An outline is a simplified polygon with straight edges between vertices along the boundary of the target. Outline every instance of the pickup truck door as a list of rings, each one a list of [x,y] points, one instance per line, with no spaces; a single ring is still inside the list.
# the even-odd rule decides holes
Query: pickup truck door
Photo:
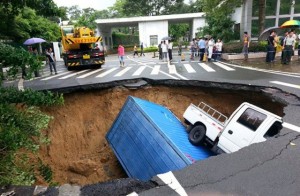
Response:
[[[251,108],[246,108],[248,109],[243,110],[240,112],[236,113],[224,129],[219,139],[219,141],[218,146],[223,149],[226,153],[234,152],[246,146],[250,145],[257,134],[258,127],[262,124],[267,117],[268,116]]]

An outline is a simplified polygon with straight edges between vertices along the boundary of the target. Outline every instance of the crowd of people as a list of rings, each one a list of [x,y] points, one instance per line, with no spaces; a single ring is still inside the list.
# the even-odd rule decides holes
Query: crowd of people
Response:
[[[172,40],[162,40],[160,44],[158,46],[159,55],[159,59],[165,61],[172,61],[173,57],[172,53],[173,49],[173,44]]]
[[[281,58],[281,62],[284,64],[289,64],[291,60],[292,56],[294,56],[295,52],[295,50],[298,50],[298,56],[300,53],[300,47],[296,48],[296,42],[300,40],[300,34],[297,36],[294,29],[290,31],[286,32],[284,36],[280,37],[279,37],[275,31],[271,31],[269,37],[268,35],[267,43],[268,41],[267,49],[266,62],[274,62],[275,60],[276,52],[280,51],[276,48],[281,48],[282,53]]]
[[[276,32],[277,31],[272,30],[269,35],[266,41],[267,41],[267,45],[266,62],[274,62],[275,60],[276,54],[277,52],[281,52],[281,60],[282,64],[289,64],[291,60],[292,56],[294,56],[296,50],[297,52],[298,50],[298,56],[300,56],[300,46],[298,43],[298,48],[296,48],[296,44],[298,40],[299,43],[300,37],[300,33],[297,37],[297,35],[294,30],[288,31],[282,36],[278,36]],[[250,38],[247,32],[244,32],[243,43],[243,49],[242,51],[244,55],[244,60],[247,60],[249,51],[248,50],[250,43]]]
[[[208,61],[215,60],[213,61],[220,60],[222,52],[223,47],[223,43],[221,39],[219,38],[216,43],[214,39],[212,36],[207,36],[209,37],[194,38],[190,43],[190,48],[191,54],[190,59],[194,61],[195,57],[199,57],[199,61],[206,61],[206,58]]]

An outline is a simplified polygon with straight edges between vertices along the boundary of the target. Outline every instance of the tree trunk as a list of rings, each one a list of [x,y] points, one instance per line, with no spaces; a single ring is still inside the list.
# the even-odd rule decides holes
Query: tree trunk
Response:
[[[259,0],[259,22],[258,20],[259,24],[259,34],[260,34],[264,31],[265,27],[265,15],[266,9],[265,11],[266,7],[266,0]]]

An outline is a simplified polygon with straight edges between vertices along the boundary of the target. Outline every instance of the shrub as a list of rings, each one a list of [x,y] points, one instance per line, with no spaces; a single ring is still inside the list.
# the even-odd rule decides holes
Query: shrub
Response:
[[[27,69],[27,78],[31,78],[32,77],[34,72],[40,70],[42,66],[42,62],[38,58],[27,51],[23,48],[21,47],[17,48],[6,44],[0,43],[0,68],[5,67],[6,67],[10,68],[8,72],[8,75],[15,77],[21,68],[22,69]],[[3,73],[0,72],[0,78],[3,78]]]
[[[41,144],[49,144],[49,139],[41,131],[47,128],[51,117],[41,112],[38,106],[51,106],[59,104],[63,104],[63,99],[62,95],[59,95],[48,92],[39,92],[31,90],[19,91],[14,88],[0,88],[0,165],[0,184],[31,185],[35,182],[35,176],[36,166],[30,162],[35,158],[35,152],[37,152]],[[41,168],[41,173],[46,180],[51,180],[52,174],[49,167],[46,166]],[[30,158],[31,159],[25,154],[30,153]]]
[[[223,46],[223,53],[241,53],[243,48],[243,43],[241,42],[228,42],[230,43],[225,43]],[[267,43],[266,41],[263,41],[259,42],[250,42],[249,51],[250,52],[265,52],[266,50]]]

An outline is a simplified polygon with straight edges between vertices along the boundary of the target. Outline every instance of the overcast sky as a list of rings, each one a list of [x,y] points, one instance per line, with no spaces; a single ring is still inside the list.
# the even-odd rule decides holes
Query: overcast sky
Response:
[[[89,8],[93,8],[96,10],[101,10],[106,9],[114,4],[116,0],[53,0],[57,5],[58,7],[63,6],[70,7],[74,5],[78,5],[81,9],[91,7]]]

